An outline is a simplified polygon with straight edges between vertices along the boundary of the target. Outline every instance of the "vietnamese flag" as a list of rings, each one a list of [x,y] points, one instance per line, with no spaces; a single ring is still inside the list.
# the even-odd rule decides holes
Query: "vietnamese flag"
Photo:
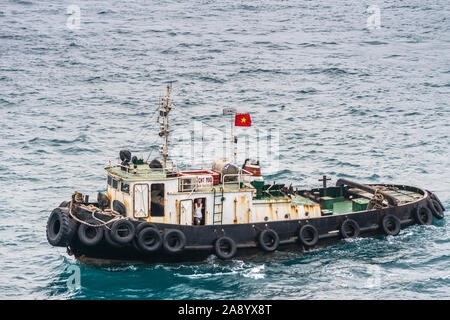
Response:
[[[242,114],[236,114],[235,117],[235,126],[248,127],[252,126],[251,125],[251,121],[250,114],[246,113]]]

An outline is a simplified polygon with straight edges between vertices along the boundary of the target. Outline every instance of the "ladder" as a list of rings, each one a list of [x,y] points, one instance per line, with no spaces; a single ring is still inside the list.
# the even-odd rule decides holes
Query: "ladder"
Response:
[[[214,188],[214,192],[213,217],[213,225],[220,224],[222,224],[223,211],[224,193],[224,189],[221,187],[219,191]]]

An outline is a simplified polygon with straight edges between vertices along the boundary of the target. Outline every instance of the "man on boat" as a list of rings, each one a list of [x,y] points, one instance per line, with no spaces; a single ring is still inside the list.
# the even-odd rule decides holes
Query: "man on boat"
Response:
[[[202,212],[203,205],[202,203],[202,199],[198,198],[196,203],[194,205],[194,225],[200,225],[202,217],[203,217]]]

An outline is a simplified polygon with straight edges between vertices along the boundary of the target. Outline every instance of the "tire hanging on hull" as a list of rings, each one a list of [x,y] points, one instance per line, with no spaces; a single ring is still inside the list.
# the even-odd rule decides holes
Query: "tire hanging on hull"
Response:
[[[340,233],[343,239],[352,238],[356,238],[359,236],[360,232],[360,227],[358,223],[355,220],[351,219],[346,219],[342,224],[340,228]]]
[[[431,212],[433,216],[440,220],[444,218],[444,212],[443,208],[439,202],[440,201],[434,200],[436,199],[431,199],[429,203],[429,205]]]
[[[279,237],[277,233],[274,230],[270,229],[266,229],[262,231],[261,232],[258,237],[258,241],[259,245],[264,251],[268,252],[272,252],[276,250],[278,248],[279,244]]]
[[[439,205],[443,212],[444,210],[445,212],[445,209],[442,203],[438,197],[433,193],[427,190],[427,191],[430,195],[431,200],[435,200]]]
[[[237,251],[237,247],[235,241],[232,239],[228,237],[224,236],[222,236],[215,241],[214,247],[215,249],[215,253],[220,259],[225,260],[230,259],[234,257]]]
[[[401,228],[401,224],[400,219],[395,216],[391,214],[388,214],[383,217],[381,225],[383,232],[387,235],[397,236],[399,233]]]
[[[186,244],[186,237],[183,232],[177,229],[169,229],[164,233],[163,242],[163,246],[166,251],[173,254],[176,253],[181,252],[184,248]]]
[[[116,221],[112,224],[110,234],[112,239],[116,242],[120,244],[126,244],[132,241],[135,235],[135,229],[134,225],[131,221],[123,219]]]
[[[139,233],[144,229],[147,227],[153,228],[157,230],[158,230],[157,226],[155,224],[148,222],[141,222],[136,226],[135,227],[135,237],[132,241],[132,244],[135,249],[139,251],[149,252],[144,249],[142,249],[138,242]],[[162,244],[162,235],[161,237],[161,246]]]
[[[421,205],[419,205],[414,211],[413,215],[416,221],[419,225],[431,225],[433,222],[433,215],[431,211],[428,207]]]
[[[69,245],[77,229],[77,224],[69,215],[68,208],[56,208],[51,213],[47,222],[46,229],[46,233],[48,242],[53,246],[66,247]]]
[[[81,242],[87,246],[93,246],[99,243],[103,237],[104,234],[104,230],[100,222],[96,220],[92,219],[89,219],[85,222],[88,224],[81,224],[78,229],[78,237]]]
[[[147,226],[141,229],[137,236],[136,242],[139,249],[145,253],[152,253],[158,250],[162,247],[163,241],[162,237],[159,231],[155,228]]]
[[[115,248],[120,248],[124,247],[124,245],[115,241],[112,237],[111,234],[111,230],[106,228],[104,228],[104,238],[106,242],[109,246],[111,246]]]
[[[313,247],[317,244],[319,239],[319,235],[318,231],[314,226],[310,224],[305,224],[307,225],[302,226],[299,231],[298,236],[299,241],[305,246],[308,247]]]

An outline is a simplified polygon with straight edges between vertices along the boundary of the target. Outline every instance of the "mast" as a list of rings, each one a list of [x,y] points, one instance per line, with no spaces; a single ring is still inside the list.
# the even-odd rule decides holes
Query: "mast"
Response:
[[[172,100],[170,96],[172,89],[172,84],[167,84],[166,95],[162,98],[159,108],[158,124],[160,125],[159,137],[163,138],[163,144],[159,148],[159,153],[163,159],[163,167],[166,168],[167,161],[168,155],[169,131],[169,119],[168,115],[171,110],[171,104]]]

